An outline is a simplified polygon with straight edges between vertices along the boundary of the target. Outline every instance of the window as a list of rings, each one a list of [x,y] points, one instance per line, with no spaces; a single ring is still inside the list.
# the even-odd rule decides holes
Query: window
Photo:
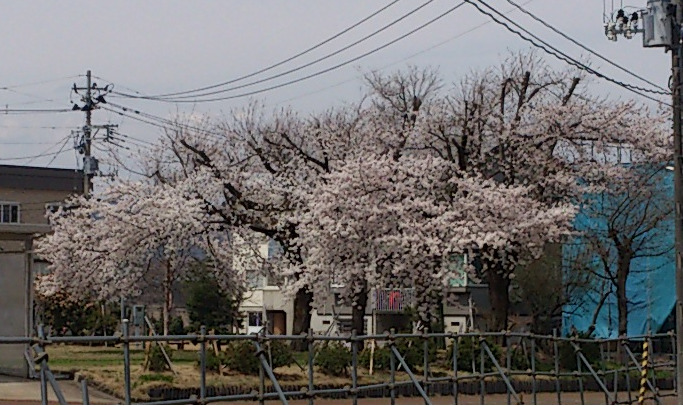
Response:
[[[259,327],[263,325],[262,322],[262,313],[260,312],[249,312],[248,315],[248,325],[251,327]]]
[[[271,239],[270,239],[267,246],[268,250],[267,255],[269,260],[277,259],[281,257],[283,253],[283,250],[281,246],[275,240]]]
[[[248,271],[247,274],[247,283],[250,288],[255,289],[260,289],[264,287],[264,279],[262,274],[258,271]]]
[[[0,223],[20,223],[20,212],[19,207],[20,207],[18,203],[0,203]]]

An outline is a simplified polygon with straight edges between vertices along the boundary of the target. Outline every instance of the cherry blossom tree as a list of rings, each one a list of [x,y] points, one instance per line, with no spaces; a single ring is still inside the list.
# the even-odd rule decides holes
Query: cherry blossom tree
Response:
[[[155,154],[159,158],[149,165],[149,173],[163,182],[173,183],[182,178],[193,184],[195,192],[204,201],[206,211],[226,228],[238,227],[249,230],[262,242],[270,238],[279,244],[283,252],[281,259],[267,266],[284,269],[295,263],[300,270],[305,258],[296,242],[299,235],[298,224],[290,220],[300,209],[295,192],[312,186],[321,174],[328,173],[334,164],[355,149],[354,145],[363,141],[355,138],[365,133],[352,129],[362,126],[355,107],[338,108],[314,117],[303,119],[288,109],[266,115],[260,106],[253,104],[242,110],[237,111],[217,125],[201,124],[205,131],[188,130],[188,126],[180,125],[171,132]],[[309,288],[303,287],[292,294],[294,302],[294,334],[306,332],[310,326],[313,294]],[[196,178],[196,171],[206,173],[208,177]],[[299,276],[298,272],[289,276],[295,281]],[[255,268],[256,273],[264,268]]]
[[[615,183],[628,183],[634,174],[618,162],[595,159],[597,154],[618,146],[627,146],[640,155],[640,159],[658,162],[668,161],[671,139],[664,117],[660,114],[652,114],[635,102],[619,102],[591,97],[577,72],[553,70],[534,54],[513,54],[498,68],[471,73],[448,92],[419,95],[414,92],[421,87],[408,85],[411,81],[430,82],[423,77],[433,77],[433,72],[427,69],[421,77],[413,72],[370,79],[375,104],[388,114],[392,111],[397,121],[407,114],[400,100],[422,99],[415,126],[420,136],[405,144],[407,150],[426,151],[455,164],[461,173],[493,181],[509,187],[528,186],[528,197],[546,206],[561,202],[577,204],[587,192],[595,192]],[[504,248],[484,246],[475,258],[489,287],[494,322],[491,328],[498,330],[506,328],[509,303],[510,278],[513,274],[516,257],[526,257],[524,244],[512,241]]]
[[[121,296],[128,297],[149,294],[141,289],[141,281],[148,274],[161,269],[164,300],[163,313],[164,333],[168,332],[169,315],[173,305],[173,283],[188,277],[194,262],[201,261],[212,271],[225,294],[240,297],[244,286],[242,266],[237,265],[241,260],[239,243],[240,229],[232,229],[228,232],[215,224],[205,210],[203,201],[196,196],[190,183],[177,183],[172,186],[147,182],[127,182],[113,185],[96,198],[88,199],[78,196],[67,203],[72,208],[49,215],[54,231],[36,242],[36,253],[49,263],[50,272],[39,281],[38,287],[42,294],[62,291],[77,299],[109,300]],[[257,257],[250,256],[250,262]]]
[[[282,260],[273,265],[288,274],[295,309],[294,334],[307,331],[315,292],[324,295],[332,282],[344,284],[344,294],[354,303],[355,321],[360,330],[368,286],[410,284],[418,290],[419,313],[425,322],[448,277],[448,263],[454,254],[470,252],[490,290],[494,317],[493,330],[507,327],[510,281],[517,266],[541,254],[544,242],[554,241],[571,232],[571,217],[585,193],[598,191],[613,183],[628,183],[631,173],[619,163],[596,160],[595,153],[626,144],[643,159],[662,160],[668,156],[670,137],[664,120],[633,102],[614,102],[590,97],[583,79],[574,72],[552,70],[533,54],[520,54],[507,59],[500,67],[470,74],[452,89],[445,90],[435,71],[412,68],[406,73],[367,75],[371,93],[363,102],[304,118],[287,109],[269,115],[255,104],[233,114],[219,124],[179,125],[159,147],[148,173],[164,185],[185,184],[216,227],[242,230],[277,241],[283,249]]]
[[[454,255],[474,252],[487,247],[492,250],[505,248],[511,241],[525,245],[530,252],[542,249],[545,242],[557,240],[569,229],[575,210],[570,204],[547,207],[527,197],[528,187],[508,187],[476,177],[458,176],[458,170],[453,163],[431,155],[394,157],[390,154],[370,154],[358,156],[322,179],[306,196],[308,207],[299,217],[301,242],[306,254],[306,277],[298,279],[297,283],[311,285],[322,300],[330,294],[331,282],[343,286],[342,296],[356,303],[363,295],[367,286],[414,287],[416,291],[416,310],[424,326],[432,322],[450,280],[455,277],[448,266]],[[354,314],[364,315],[364,306],[354,306]]]

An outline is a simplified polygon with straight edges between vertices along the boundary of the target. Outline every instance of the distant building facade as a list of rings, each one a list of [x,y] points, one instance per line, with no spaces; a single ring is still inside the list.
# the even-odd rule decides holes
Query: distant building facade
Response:
[[[33,282],[35,273],[44,267],[44,263],[34,261],[32,251],[33,239],[37,236],[49,232],[50,228],[46,216],[46,212],[58,209],[69,196],[83,193],[83,175],[81,171],[61,169],[6,165],[0,165],[0,290],[0,336],[28,336],[33,334]],[[24,356],[24,345],[0,345],[0,373],[25,376],[28,372]]]

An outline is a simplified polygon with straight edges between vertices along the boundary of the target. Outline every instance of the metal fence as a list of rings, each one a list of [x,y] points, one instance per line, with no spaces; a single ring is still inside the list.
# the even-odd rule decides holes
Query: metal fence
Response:
[[[221,335],[207,334],[203,326],[199,334],[156,336],[132,336],[126,319],[122,324],[121,336],[45,336],[40,326],[37,337],[0,337],[0,344],[27,344],[31,350],[27,357],[40,380],[42,404],[48,404],[48,384],[61,405],[67,403],[49,366],[49,346],[55,344],[120,344],[123,363],[123,387],[125,404],[131,404],[131,344],[149,342],[192,342],[198,344],[199,380],[197,388],[181,398],[168,398],[146,404],[203,404],[232,401],[253,401],[262,404],[268,400],[279,400],[284,404],[293,399],[308,399],[309,404],[330,397],[343,397],[356,405],[361,397],[387,397],[394,405],[398,396],[414,396],[431,405],[433,396],[447,396],[457,405],[464,395],[477,396],[480,403],[484,404],[488,395],[495,393],[505,396],[508,404],[537,403],[539,392],[551,392],[559,405],[568,392],[577,392],[581,403],[585,405],[587,393],[604,395],[605,404],[632,404],[649,399],[659,404],[664,396],[675,396],[675,337],[673,333],[613,339],[585,339],[511,332],[489,333],[443,333],[360,335],[336,336],[315,335],[312,331],[305,335]],[[253,344],[253,355],[259,359],[259,386],[243,393],[217,394],[214,388],[207,387],[207,344],[218,341],[223,343],[247,340]],[[304,343],[307,350],[307,366],[308,386],[301,388],[289,388],[280,384],[267,356],[266,346],[274,340]],[[323,387],[314,380],[315,357],[320,344],[332,341],[345,344],[351,354],[350,370],[350,384],[342,387]],[[390,356],[386,382],[359,385],[359,374],[366,374],[366,369],[359,366],[359,345],[374,342]],[[434,373],[434,351],[441,355],[441,370],[439,374]],[[87,382],[82,380],[83,404],[89,404]],[[422,362],[414,362],[415,346],[422,350]],[[407,361],[406,342],[412,343],[412,362]],[[444,374],[444,362],[449,366]]]

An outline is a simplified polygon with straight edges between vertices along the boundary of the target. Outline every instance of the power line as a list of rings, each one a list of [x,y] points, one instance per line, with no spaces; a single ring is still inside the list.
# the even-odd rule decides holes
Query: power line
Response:
[[[662,90],[666,95],[671,94],[668,90],[618,64],[591,49],[546,22],[521,6],[512,0],[505,0],[509,3],[538,22],[550,29],[554,32],[590,53],[613,66],[630,75],[656,88]]]
[[[2,114],[6,115],[11,114],[30,114],[51,113],[65,113],[72,112],[72,109],[11,109],[7,108],[1,109],[0,107],[0,115]]]
[[[137,96],[116,92],[116,94],[126,97],[140,98],[148,100],[162,101],[172,103],[182,103],[195,102],[197,97],[204,97],[229,92],[273,80],[304,69],[337,55],[373,37],[391,27],[422,9],[435,0],[429,0],[421,5],[380,28],[356,41],[337,50],[305,64],[296,67],[278,74],[244,84],[210,92],[179,96],[175,98],[161,97],[153,97]],[[218,85],[211,87],[218,87]]]
[[[15,157],[0,157],[0,161],[13,161],[29,159],[33,160],[34,159],[53,155],[54,153],[49,151],[58,146],[63,142],[68,140],[70,136],[66,136],[50,147],[42,152],[36,155],[25,156]],[[63,149],[58,155],[66,151]]]
[[[63,152],[69,140],[69,138],[67,138],[62,145],[58,151],[54,154],[52,158],[45,166],[48,167],[52,164],[57,157],[58,156]],[[31,161],[27,162],[30,163]]]
[[[62,77],[33,82],[16,84],[12,85],[6,85],[0,86],[0,90],[6,90],[18,88],[25,87],[40,85],[45,84],[52,83],[65,80],[70,80],[76,78],[84,76],[82,75],[73,75],[71,76]]]
[[[513,21],[498,12],[492,7],[487,4],[482,0],[478,0],[487,7],[540,42],[545,45],[540,45],[535,41],[527,37],[504,22],[500,21],[491,14],[482,9],[471,0],[463,0],[472,5],[481,13],[488,16],[494,21],[527,42],[562,61],[594,75],[618,85],[640,96],[661,104],[669,106],[669,104],[643,93],[648,92],[660,94],[662,92],[657,92],[624,83],[611,78],[577,61],[548,44]]]
[[[213,85],[190,90],[163,94],[151,96],[146,96],[152,98],[160,98],[198,92],[215,88],[231,84],[255,76],[273,69],[313,51],[350,31],[383,12],[400,1],[401,0],[394,0],[385,6],[374,12],[352,25],[324,40],[300,52],[293,56],[271,65],[249,74],[247,74],[231,80]]]
[[[378,68],[373,70],[373,72],[381,71],[389,67],[408,60],[442,46],[450,42],[460,38],[492,22],[491,20],[487,20],[482,23],[468,29],[444,40],[429,47]],[[348,79],[320,89],[296,96],[274,103],[276,106],[290,101],[322,92],[334,88],[361,78],[364,75],[357,75]],[[535,0],[528,0],[522,5],[527,5],[533,2]],[[515,9],[511,9],[504,13],[509,14],[515,11]]]
[[[165,130],[179,127],[185,129],[195,131],[198,133],[211,136],[222,136],[222,133],[217,132],[194,126],[162,118],[136,109],[132,109],[127,107],[118,105],[113,103],[109,103],[110,106],[120,109],[122,111],[118,111],[107,107],[102,107],[103,109],[122,116]]]
[[[215,98],[191,100],[175,101],[178,103],[182,102],[191,103],[210,102],[227,100],[245,97],[270,91],[304,81],[335,70],[375,53],[423,29],[437,21],[461,7],[466,2],[462,2],[442,13],[436,17],[398,37],[391,41],[355,57],[333,66],[311,74],[279,84],[256,90],[235,95]]]

